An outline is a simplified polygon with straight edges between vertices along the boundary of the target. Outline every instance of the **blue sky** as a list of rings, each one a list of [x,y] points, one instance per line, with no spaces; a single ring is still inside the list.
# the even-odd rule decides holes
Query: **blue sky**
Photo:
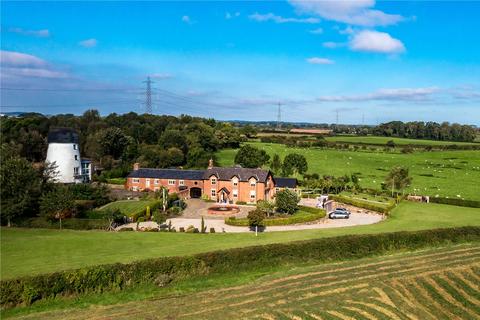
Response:
[[[153,81],[153,113],[175,115],[183,113],[220,119],[276,120],[277,103],[282,103],[282,120],[334,123],[338,112],[340,122],[373,124],[393,120],[443,121],[480,124],[480,2],[432,2],[376,2],[372,0],[307,2],[292,0],[280,2],[2,2],[1,47],[2,111],[36,111],[44,113],[81,113],[90,108],[97,108],[102,114],[144,111],[144,79],[149,75]]]

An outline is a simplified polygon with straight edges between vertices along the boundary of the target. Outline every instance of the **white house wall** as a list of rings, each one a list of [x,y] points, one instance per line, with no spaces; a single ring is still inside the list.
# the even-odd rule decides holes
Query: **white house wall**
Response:
[[[77,144],[69,143],[49,143],[47,152],[47,156],[46,161],[50,163],[55,163],[57,167],[56,169],[58,173],[56,177],[56,182],[67,183],[78,183],[82,182],[81,175],[82,174],[80,153],[79,151],[79,147]],[[76,180],[74,177],[74,168],[78,166],[78,177]],[[75,160],[75,155],[77,156],[77,160]],[[74,144],[76,147],[74,150]]]

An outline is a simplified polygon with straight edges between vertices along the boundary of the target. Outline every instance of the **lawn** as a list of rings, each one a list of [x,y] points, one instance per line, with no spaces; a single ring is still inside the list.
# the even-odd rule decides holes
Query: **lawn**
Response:
[[[478,143],[464,142],[443,141],[431,140],[416,139],[400,138],[393,137],[375,136],[360,136],[338,135],[339,136],[325,137],[327,141],[351,143],[360,143],[376,145],[385,145],[388,141],[392,140],[397,145],[420,145],[424,146],[429,145],[433,146],[446,145],[469,145],[473,144],[478,145]]]
[[[413,178],[412,185],[407,191],[416,194],[445,197],[457,197],[475,200],[480,200],[480,151],[451,151],[417,152],[410,154],[360,151],[349,151],[329,149],[305,148],[287,148],[281,144],[273,144],[253,142],[254,146],[265,150],[271,156],[276,153],[283,158],[289,153],[296,153],[303,154],[307,159],[309,168],[308,172],[323,175],[332,175],[336,176],[356,174],[360,176],[360,184],[364,187],[379,189],[386,175],[393,166],[404,166],[408,167]],[[232,166],[237,149],[226,149],[217,153],[219,165],[226,166]]]
[[[459,207],[446,205],[403,202],[393,211],[388,219],[378,224],[352,227],[284,232],[270,232],[259,234],[258,238],[252,233],[228,233],[206,234],[118,232],[58,230],[34,229],[1,229],[1,275],[2,279],[74,268],[91,265],[119,262],[129,262],[141,259],[163,256],[178,256],[223,249],[280,242],[284,242],[342,235],[416,230],[471,225],[480,226],[480,209]]]
[[[139,291],[132,299],[132,294],[117,299],[107,294],[89,306],[88,301],[75,304],[67,302],[56,307],[64,310],[30,314],[21,319],[104,319],[113,317],[123,319],[154,318],[159,315],[167,319],[229,319],[238,318],[247,319],[259,317],[265,319],[445,319],[478,319],[480,312],[480,294],[478,290],[480,266],[480,244],[475,243],[376,257],[344,262],[304,266],[300,265],[273,269],[267,275],[251,272],[254,276],[228,274],[218,278],[207,276],[188,284],[195,289],[186,290],[179,284],[174,292],[168,288],[151,291],[143,297]]]
[[[100,209],[101,211],[110,210],[114,210],[119,209],[121,213],[127,216],[129,216],[136,212],[143,209],[147,206],[152,204],[152,200],[121,200],[113,202],[112,202],[104,206]]]

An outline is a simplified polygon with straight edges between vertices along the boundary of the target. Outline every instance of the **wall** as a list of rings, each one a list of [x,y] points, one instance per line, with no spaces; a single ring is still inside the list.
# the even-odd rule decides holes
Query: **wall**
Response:
[[[67,183],[82,183],[81,170],[81,162],[80,153],[78,149],[79,148],[77,144],[69,143],[49,143],[47,152],[47,156],[46,161],[50,163],[55,163],[57,167],[58,174],[56,178],[56,182]],[[78,178],[74,178],[74,167],[79,167],[79,174]],[[74,150],[74,144],[77,147]],[[75,160],[75,155],[77,156],[77,160]]]

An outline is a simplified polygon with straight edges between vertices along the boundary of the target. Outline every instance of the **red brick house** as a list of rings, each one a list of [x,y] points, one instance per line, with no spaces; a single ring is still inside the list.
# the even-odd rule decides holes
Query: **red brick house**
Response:
[[[134,169],[127,178],[126,189],[134,191],[142,191],[149,190],[154,191],[158,190],[162,187],[167,187],[170,192],[174,192],[185,198],[198,198],[202,196],[215,201],[225,203],[235,203],[240,202],[255,203],[259,200],[273,200],[277,187],[283,188],[288,186],[277,186],[274,178],[271,172],[267,170],[236,167],[213,167],[211,162],[211,166],[205,170],[160,169],[144,168],[139,168],[138,164],[134,164]],[[296,188],[296,179],[289,179],[295,181]],[[290,186],[293,181],[289,181]]]

